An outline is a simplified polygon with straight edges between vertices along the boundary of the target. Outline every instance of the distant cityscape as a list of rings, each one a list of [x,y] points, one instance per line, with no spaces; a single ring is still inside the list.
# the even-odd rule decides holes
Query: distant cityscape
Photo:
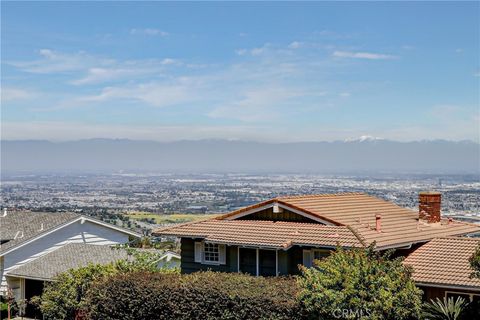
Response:
[[[443,192],[442,209],[444,214],[449,215],[480,216],[480,184],[478,176],[471,175],[429,176],[420,175],[372,177],[352,176],[292,175],[285,174],[273,175],[227,174],[134,174],[122,173],[107,175],[13,175],[2,177],[1,194],[1,206],[13,210],[52,211],[73,211],[88,214],[94,214],[99,212],[124,213],[140,211],[160,214],[183,213],[220,213],[229,211],[277,196],[290,195],[347,192],[364,192],[396,203],[404,207],[417,208],[418,192],[425,190],[435,190]]]

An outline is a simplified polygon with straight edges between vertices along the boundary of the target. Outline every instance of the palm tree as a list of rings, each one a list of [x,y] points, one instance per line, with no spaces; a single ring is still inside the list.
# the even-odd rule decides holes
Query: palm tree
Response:
[[[467,303],[465,299],[461,297],[457,297],[455,301],[453,297],[448,298],[444,297],[441,301],[438,297],[436,300],[432,300],[424,306],[424,310],[423,314],[426,319],[431,320],[456,320],[460,319],[460,317]]]

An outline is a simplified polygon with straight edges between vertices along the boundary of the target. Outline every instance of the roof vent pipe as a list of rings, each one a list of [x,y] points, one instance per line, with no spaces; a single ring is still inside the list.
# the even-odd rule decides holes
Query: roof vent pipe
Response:
[[[376,230],[377,232],[381,232],[381,216],[380,214],[376,214],[375,219],[376,217]]]

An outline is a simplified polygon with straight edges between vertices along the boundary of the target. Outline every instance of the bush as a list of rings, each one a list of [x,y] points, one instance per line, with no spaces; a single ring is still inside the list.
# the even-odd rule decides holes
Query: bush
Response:
[[[145,271],[154,272],[163,270],[157,268],[157,262],[161,254],[136,250],[127,248],[128,259],[123,260],[119,260],[114,263],[106,265],[90,265],[76,269],[72,269],[56,277],[55,281],[47,283],[41,298],[40,309],[46,319],[76,319],[78,314],[83,314],[86,309],[84,305],[84,299],[91,285],[99,281],[105,277],[120,273],[126,273],[134,271]],[[178,272],[178,270],[168,270],[167,272]]]
[[[67,272],[63,273],[56,277],[55,281],[46,284],[42,296],[42,301],[40,305],[41,310],[46,319],[75,319],[78,312],[83,308],[85,295],[90,286],[94,281],[98,281],[103,277],[109,274],[113,274],[115,270],[112,265],[102,266],[104,265],[91,265],[77,269],[73,269]]]
[[[302,275],[298,280],[300,288],[299,299],[312,318],[319,319],[368,319],[397,320],[415,318],[419,316],[421,305],[421,291],[416,288],[411,276],[410,268],[404,267],[400,259],[390,260],[388,255],[381,255],[373,250],[373,246],[367,249],[358,249],[346,250],[339,248],[328,257],[320,261],[316,261],[314,268],[302,268]]]
[[[87,299],[89,315],[92,319],[121,319],[125,320],[150,319],[295,319],[301,318],[300,308],[296,301],[297,288],[294,280],[289,278],[272,278],[254,277],[242,274],[228,273],[217,273],[208,271],[195,273],[190,275],[151,273],[140,272],[127,274],[118,274],[94,285],[89,292]]]

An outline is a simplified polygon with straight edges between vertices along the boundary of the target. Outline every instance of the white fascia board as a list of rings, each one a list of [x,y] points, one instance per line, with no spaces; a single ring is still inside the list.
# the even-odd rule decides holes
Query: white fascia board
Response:
[[[81,216],[77,221],[83,219],[86,221],[87,221],[98,224],[103,226],[123,233],[128,234],[135,237],[140,238],[142,237],[142,235],[133,231],[131,231],[127,229],[113,225],[109,223],[104,222],[100,220],[85,216]]]
[[[35,241],[55,232],[63,228],[73,224],[82,220],[83,220],[98,224],[108,228],[116,230],[123,233],[131,235],[136,237],[141,238],[141,235],[132,231],[109,224],[99,220],[90,218],[85,216],[80,216],[73,220],[66,223],[58,226],[50,230],[24,242],[0,254],[0,257],[8,254]]]
[[[269,204],[256,208],[254,208],[226,218],[225,220],[234,220],[257,212],[277,206],[284,209],[305,217],[318,222],[322,223],[322,224],[334,226],[335,224],[315,216],[296,209],[286,205],[279,203],[276,202]]]

